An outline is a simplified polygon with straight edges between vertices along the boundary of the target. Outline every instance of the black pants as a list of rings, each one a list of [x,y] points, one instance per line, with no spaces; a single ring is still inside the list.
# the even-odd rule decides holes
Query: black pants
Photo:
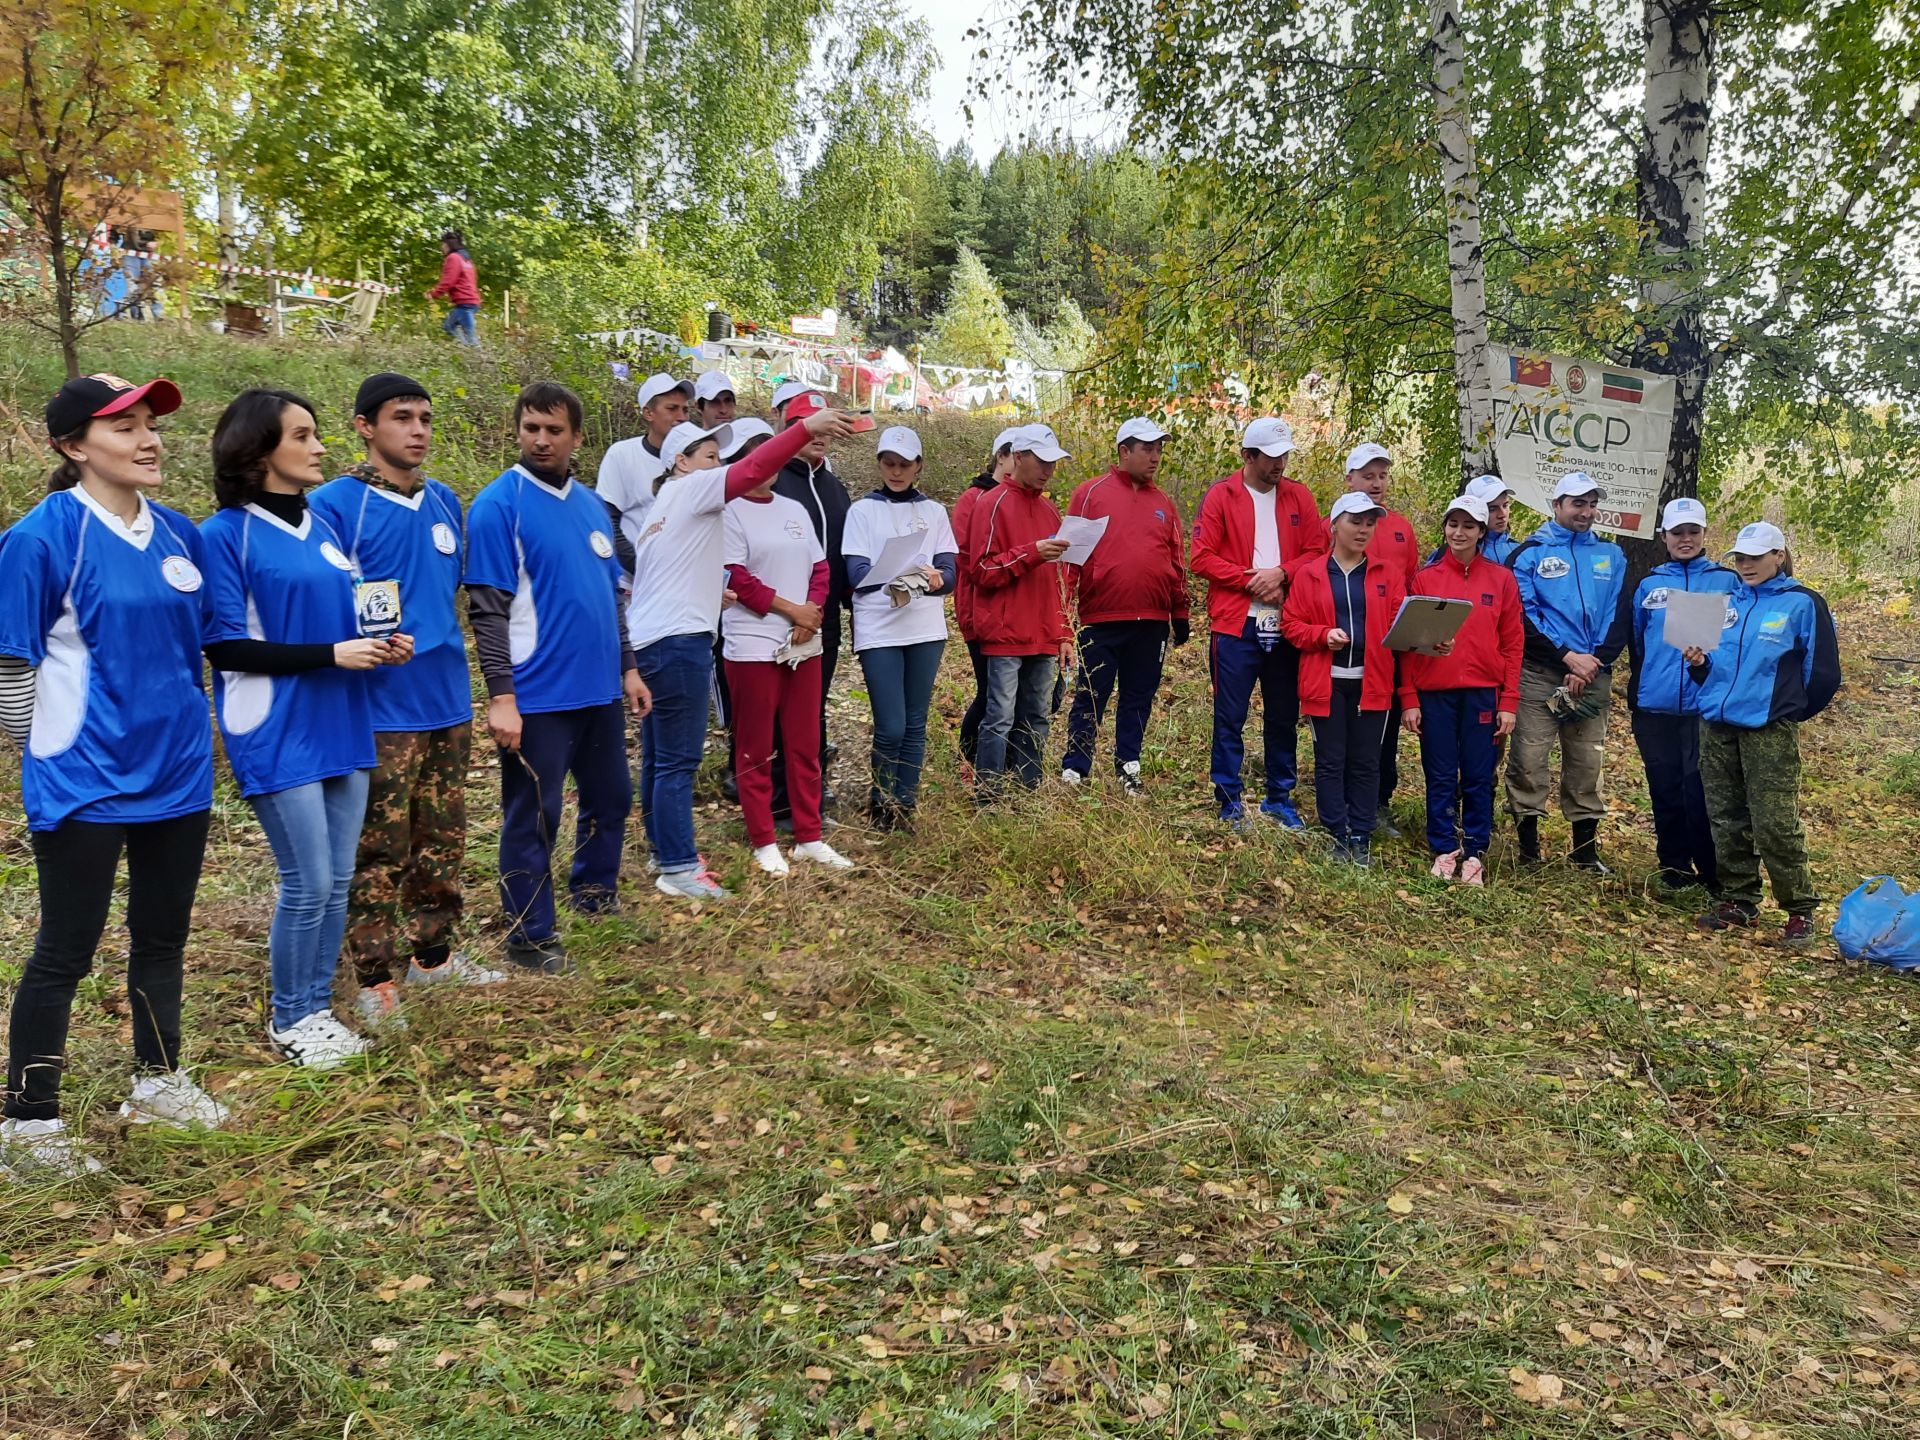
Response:
[[[5,1116],[18,1119],[57,1119],[73,999],[80,981],[88,974],[107,921],[122,849],[128,859],[128,989],[136,1062],[145,1070],[170,1071],[179,1065],[184,951],[209,828],[209,811],[165,821],[128,825],[69,820],[54,830],[32,832],[41,910],[35,945],[15,993],[11,1012]]]
[[[1399,702],[1399,688],[1397,672],[1398,656],[1389,651],[1389,662],[1397,665],[1393,692],[1394,698],[1388,713],[1387,723],[1380,747],[1377,808],[1382,810],[1386,809],[1397,788],[1399,777],[1398,753],[1401,740],[1402,707]]]
[[[1717,867],[1700,766],[1700,719],[1694,715],[1675,715],[1636,709],[1630,713],[1632,730],[1644,764],[1656,835],[1656,856],[1668,883],[1679,885],[1698,883],[1713,891],[1717,886]]]
[[[963,757],[970,766],[975,762],[979,732],[987,706],[987,684],[988,674],[987,659],[979,641],[969,639],[966,643],[975,685],[974,694],[961,719],[959,730],[959,742]]]
[[[1379,792],[1379,757],[1387,712],[1361,709],[1362,680],[1333,679],[1329,715],[1311,717],[1314,740],[1316,802],[1320,824],[1337,838],[1367,839],[1374,831]]]
[[[1078,635],[1079,669],[1068,724],[1064,767],[1085,776],[1091,773],[1097,729],[1117,686],[1118,693],[1115,715],[1115,768],[1139,760],[1152,703],[1159,688],[1170,631],[1167,621],[1146,620],[1101,622],[1083,626]]]

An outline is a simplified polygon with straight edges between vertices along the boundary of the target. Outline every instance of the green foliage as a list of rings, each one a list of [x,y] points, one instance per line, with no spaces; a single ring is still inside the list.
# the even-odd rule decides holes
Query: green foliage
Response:
[[[1077,371],[1089,361],[1098,342],[1096,332],[1075,301],[1070,298],[1061,301],[1053,320],[1044,327],[1034,325],[1025,312],[1018,313],[1012,320],[1012,353],[1042,369]]]
[[[1013,325],[999,287],[977,255],[963,247],[959,251],[946,301],[933,323],[933,334],[927,345],[927,358],[938,362],[979,367],[998,367],[1013,350]]]

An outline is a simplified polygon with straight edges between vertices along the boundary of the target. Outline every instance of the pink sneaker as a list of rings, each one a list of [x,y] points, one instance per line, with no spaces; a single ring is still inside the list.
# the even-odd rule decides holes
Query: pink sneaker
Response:
[[[1455,879],[1461,859],[1461,852],[1456,851],[1437,855],[1434,860],[1431,869],[1433,877],[1444,881]]]
[[[1477,856],[1466,858],[1459,868],[1459,878],[1462,883],[1472,886],[1485,886],[1485,868],[1483,860]]]

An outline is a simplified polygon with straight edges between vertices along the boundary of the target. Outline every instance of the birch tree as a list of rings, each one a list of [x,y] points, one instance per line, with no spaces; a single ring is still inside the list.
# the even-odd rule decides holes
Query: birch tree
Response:
[[[1431,41],[1436,150],[1439,157],[1446,218],[1447,265],[1453,334],[1454,380],[1463,479],[1493,469],[1493,411],[1488,359],[1489,331],[1479,203],[1479,181],[1466,76],[1466,53],[1456,0],[1433,0]]]

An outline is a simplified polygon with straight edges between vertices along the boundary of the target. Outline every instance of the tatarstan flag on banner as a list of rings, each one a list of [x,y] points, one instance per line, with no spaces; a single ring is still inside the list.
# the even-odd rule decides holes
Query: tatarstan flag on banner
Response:
[[[1643,401],[1644,382],[1638,378],[1602,371],[1602,399],[1638,404]]]
[[[1518,355],[1510,355],[1510,379],[1515,383],[1549,388],[1553,384],[1552,366],[1550,360],[1524,358]]]

